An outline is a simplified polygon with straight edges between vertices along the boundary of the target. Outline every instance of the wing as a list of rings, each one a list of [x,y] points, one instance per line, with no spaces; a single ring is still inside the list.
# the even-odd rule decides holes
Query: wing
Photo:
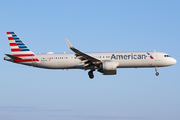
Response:
[[[76,53],[76,55],[75,53],[76,58],[80,59],[83,64],[84,62],[84,67],[88,68],[89,67],[93,65],[97,67],[99,66],[99,65],[102,61],[91,56],[80,51],[72,46],[72,45],[68,40],[67,38],[66,41],[70,49]]]

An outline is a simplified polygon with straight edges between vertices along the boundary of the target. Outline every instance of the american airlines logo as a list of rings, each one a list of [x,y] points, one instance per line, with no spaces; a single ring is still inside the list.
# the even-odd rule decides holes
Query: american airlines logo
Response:
[[[132,53],[128,55],[124,54],[126,55],[118,55],[112,54],[111,59],[123,59],[121,60],[125,59],[123,60],[136,59],[146,59],[147,56],[144,54],[134,54]]]
[[[152,55],[149,55],[151,54],[147,52],[147,53],[151,59],[154,59]]]

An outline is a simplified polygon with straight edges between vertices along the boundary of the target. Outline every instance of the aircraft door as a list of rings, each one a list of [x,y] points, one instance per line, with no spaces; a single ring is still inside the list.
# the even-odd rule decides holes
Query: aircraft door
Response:
[[[72,55],[70,55],[69,58],[68,58],[70,63],[73,63],[74,61],[74,56]]]
[[[32,66],[36,66],[36,62],[34,60],[34,55],[31,56],[31,60],[32,64],[31,62]]]
[[[154,60],[155,58],[155,61],[160,61],[160,58],[158,54],[156,52],[155,56]]]

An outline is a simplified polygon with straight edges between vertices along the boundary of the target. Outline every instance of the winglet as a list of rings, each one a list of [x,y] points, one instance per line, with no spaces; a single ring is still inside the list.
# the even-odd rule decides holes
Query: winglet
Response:
[[[66,41],[69,47],[69,48],[73,48],[72,44],[69,42],[67,38],[65,38]]]

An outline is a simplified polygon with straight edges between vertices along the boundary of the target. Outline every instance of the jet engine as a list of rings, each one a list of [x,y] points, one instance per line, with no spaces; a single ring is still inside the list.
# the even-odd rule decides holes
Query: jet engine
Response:
[[[100,69],[98,71],[102,73],[104,74],[102,75],[115,75],[116,73],[116,69],[118,65],[116,61],[104,61],[104,62],[100,64]]]

